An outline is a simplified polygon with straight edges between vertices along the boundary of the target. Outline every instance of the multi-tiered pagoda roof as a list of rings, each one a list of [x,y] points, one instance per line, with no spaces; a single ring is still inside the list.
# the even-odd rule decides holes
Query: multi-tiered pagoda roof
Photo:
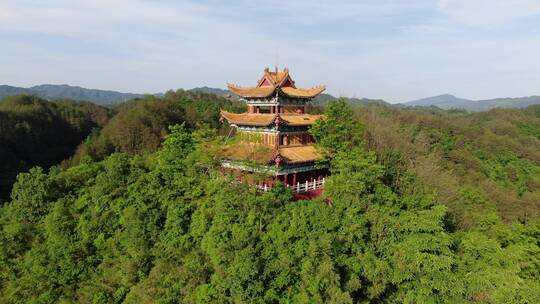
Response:
[[[294,81],[292,79],[289,74],[289,70],[286,68],[282,71],[270,72],[268,68],[265,68],[264,74],[255,87],[243,87],[233,84],[228,84],[229,91],[241,97],[248,98],[262,98],[274,96],[285,96],[293,98],[313,98],[324,91],[326,87],[322,85],[310,88],[297,88]]]

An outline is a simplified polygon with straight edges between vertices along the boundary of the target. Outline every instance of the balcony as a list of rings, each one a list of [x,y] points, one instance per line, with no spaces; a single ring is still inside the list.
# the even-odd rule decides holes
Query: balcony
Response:
[[[286,187],[291,189],[294,193],[304,193],[316,190],[318,190],[323,188],[325,183],[325,178],[320,179],[322,180],[317,180],[315,179],[311,181],[306,181],[301,183],[299,182],[298,181],[296,185],[291,185],[287,184]],[[266,183],[262,185],[257,185],[258,190],[265,192],[269,191],[271,188],[271,186],[268,186]]]

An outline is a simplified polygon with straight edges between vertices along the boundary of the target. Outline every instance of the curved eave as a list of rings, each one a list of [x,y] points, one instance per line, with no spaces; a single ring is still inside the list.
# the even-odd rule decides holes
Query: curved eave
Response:
[[[299,114],[280,114],[280,118],[282,118],[285,124],[289,126],[310,126],[314,124],[319,119],[323,117],[323,115],[300,114]]]
[[[277,114],[254,114],[244,113],[240,114],[228,112],[222,110],[219,114],[231,124],[246,126],[268,126],[274,123]]]
[[[323,92],[326,88],[325,86],[319,86],[307,89],[288,87],[284,87],[280,88],[280,92],[289,97],[298,98],[313,98]]]
[[[261,87],[242,87],[232,84],[228,84],[228,88],[230,92],[238,96],[246,98],[264,98],[269,97],[275,95],[276,87],[269,86]],[[296,98],[313,98],[325,91],[326,87],[324,86],[319,86],[307,89],[290,87],[279,87],[279,92],[284,95],[289,97]]]
[[[263,98],[268,97],[273,95],[275,91],[275,87],[267,86],[269,87],[242,87],[231,84],[227,84],[229,91],[234,94],[241,97],[248,98]]]

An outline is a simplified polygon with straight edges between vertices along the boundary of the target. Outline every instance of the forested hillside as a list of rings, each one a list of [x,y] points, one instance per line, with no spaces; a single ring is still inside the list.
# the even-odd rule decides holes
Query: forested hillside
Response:
[[[76,148],[90,133],[95,128],[100,128],[106,124],[111,116],[112,110],[90,103],[77,103],[65,100],[49,102],[40,98],[26,95],[20,95],[6,98],[0,102],[0,202],[8,197],[13,182],[18,172],[25,171],[34,166],[50,167],[57,164],[63,160],[72,156]]]
[[[171,91],[160,97],[148,96],[130,101],[111,108],[107,108],[87,102],[75,102],[67,100],[59,100],[50,102],[35,96],[21,95],[9,97],[0,102],[0,201],[6,200],[17,173],[27,170],[34,166],[40,166],[46,169],[61,162],[64,167],[72,165],[86,158],[100,160],[114,152],[125,152],[131,154],[157,151],[168,132],[168,126],[184,122],[191,128],[207,125],[219,129],[218,119],[220,107],[232,111],[243,107],[227,100],[209,94],[179,90],[175,92]]]
[[[132,154],[157,151],[168,132],[168,126],[184,122],[191,129],[209,127],[216,129],[220,129],[219,118],[220,109],[226,109],[230,111],[237,111],[246,107],[239,103],[211,94],[179,90],[168,92],[162,97],[147,96],[141,99],[136,99],[120,105],[115,108],[118,112],[102,130],[91,135],[79,148],[75,156],[75,160],[88,156],[95,160],[102,159],[113,152],[124,152]]]
[[[118,113],[101,129],[93,132],[64,166],[45,170],[38,168],[19,174],[9,201],[0,210],[0,303],[413,303],[540,303],[540,107],[530,107],[524,110],[495,110],[484,113],[469,114],[458,111],[400,110],[379,105],[353,106],[339,100],[325,106],[326,119],[318,122],[311,131],[329,162],[332,176],[328,178],[323,196],[312,201],[293,201],[289,191],[278,188],[260,195],[251,187],[233,182],[219,171],[219,149],[228,139],[228,133],[218,122],[219,107],[239,111],[239,105],[211,94],[178,92],[136,100],[114,110]]]
[[[489,202],[493,203],[504,219],[511,221],[526,221],[532,217],[538,217],[540,210],[540,106],[531,106],[523,110],[513,109],[497,109],[482,113],[466,114],[459,111],[441,112],[432,112],[421,110],[400,110],[377,107],[368,107],[357,111],[359,119],[365,122],[368,128],[370,147],[380,155],[381,161],[401,166],[406,165],[422,183],[433,189],[438,193],[440,201],[450,207],[453,212],[464,212],[466,217],[469,211],[460,209],[467,205],[463,198],[473,193],[482,194]]]

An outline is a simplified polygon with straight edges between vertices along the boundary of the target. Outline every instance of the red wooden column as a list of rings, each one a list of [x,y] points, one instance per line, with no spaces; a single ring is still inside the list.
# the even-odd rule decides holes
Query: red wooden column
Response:
[[[284,185],[287,186],[288,184],[288,174],[285,174],[284,177]]]
[[[296,186],[297,182],[297,173],[295,173],[293,174],[293,178],[292,182],[293,186]]]

